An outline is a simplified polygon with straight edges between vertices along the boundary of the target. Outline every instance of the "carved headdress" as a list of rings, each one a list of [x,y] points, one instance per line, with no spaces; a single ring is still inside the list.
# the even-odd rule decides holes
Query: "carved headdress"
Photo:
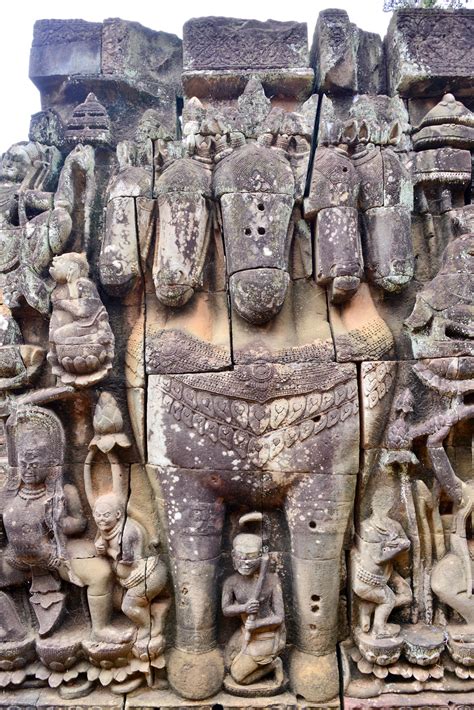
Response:
[[[64,457],[65,445],[65,436],[63,427],[57,415],[43,407],[28,404],[19,406],[8,418],[6,424],[6,438],[8,458],[11,472],[7,488],[11,491],[16,490],[19,484],[17,476],[18,465],[24,449],[34,447],[44,450],[45,454],[44,464],[52,471],[46,481],[47,488],[53,488],[61,475]]]

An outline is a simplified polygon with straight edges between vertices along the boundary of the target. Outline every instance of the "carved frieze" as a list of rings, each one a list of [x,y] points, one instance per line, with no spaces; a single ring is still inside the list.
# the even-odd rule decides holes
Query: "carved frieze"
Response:
[[[77,21],[41,21],[35,28],[30,74],[41,91],[43,110],[32,118],[29,141],[15,143],[0,159],[0,682],[2,707],[187,708],[316,708],[461,707],[474,689],[473,514],[472,442],[474,413],[473,291],[474,213],[471,203],[474,96],[469,62],[471,11],[400,10],[393,19],[386,42],[358,29],[340,9],[321,12],[310,55],[304,23],[214,18],[191,19],[184,27],[184,40],[115,18],[100,24]]]

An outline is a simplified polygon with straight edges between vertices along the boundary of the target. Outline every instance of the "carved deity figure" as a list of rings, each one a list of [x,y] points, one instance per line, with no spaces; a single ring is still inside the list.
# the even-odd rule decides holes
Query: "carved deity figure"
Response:
[[[47,278],[47,272],[52,256],[61,252],[69,236],[72,224],[69,209],[63,204],[54,204],[54,193],[46,191],[55,187],[61,162],[61,156],[56,148],[30,142],[14,144],[3,156],[0,169],[0,285],[3,291],[5,303],[12,308],[18,308],[22,298],[31,306],[43,314],[48,313],[50,288]]]
[[[412,594],[409,584],[393,567],[393,562],[400,553],[409,549],[410,542],[401,525],[388,515],[394,502],[390,490],[386,487],[380,487],[372,497],[372,515],[363,521],[356,536],[354,548],[352,552],[352,587],[359,600],[360,626],[364,633],[370,633],[375,638],[385,638],[397,635],[400,630],[399,625],[387,623],[393,608],[405,606],[411,602]]]
[[[53,628],[61,613],[64,599],[58,574],[58,570],[64,562],[65,555],[64,536],[78,534],[84,530],[86,522],[82,514],[77,490],[71,485],[61,486],[53,483],[61,472],[61,463],[57,458],[59,453],[51,443],[50,437],[44,432],[33,427],[24,431],[24,435],[18,442],[18,488],[4,509],[3,518],[8,544],[2,559],[2,585],[9,586],[31,580],[31,603],[40,623],[40,634],[46,634]]]
[[[283,679],[282,663],[278,655],[284,649],[286,638],[283,599],[279,576],[268,569],[269,557],[262,552],[262,536],[243,532],[236,535],[233,542],[232,557],[235,573],[225,581],[222,594],[222,609],[225,616],[240,616],[243,625],[234,634],[228,643],[227,654],[230,661],[230,674],[237,684],[251,685],[275,671],[275,684],[281,686]],[[250,514],[239,519],[241,524],[253,519],[261,519],[261,514]]]
[[[89,268],[85,254],[68,253],[54,258],[50,272],[56,283],[52,296],[53,311],[49,329],[50,349],[48,359],[52,365],[53,373],[58,375],[64,383],[73,383],[78,386],[84,386],[99,381],[111,369],[114,353],[114,337],[110,327],[107,312],[99,296],[94,282],[88,278]]]
[[[18,480],[9,482],[3,501],[3,522],[8,543],[0,562],[1,573],[0,582],[2,588],[21,585],[30,580],[30,601],[39,623],[39,633],[43,636],[51,633],[60,621],[65,604],[66,594],[62,588],[61,579],[87,588],[93,638],[110,640],[113,633],[108,627],[112,610],[111,579],[110,565],[101,560],[73,558],[68,551],[68,538],[80,535],[86,526],[77,488],[71,484],[62,484],[62,473],[65,441],[62,427],[56,415],[42,407],[26,406],[20,408],[7,421],[7,438],[13,473],[17,470]]]

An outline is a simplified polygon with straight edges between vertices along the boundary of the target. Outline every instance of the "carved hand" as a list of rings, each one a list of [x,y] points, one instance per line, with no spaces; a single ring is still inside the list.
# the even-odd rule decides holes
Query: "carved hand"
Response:
[[[257,614],[259,610],[260,604],[259,600],[254,599],[250,599],[245,606],[245,612],[248,614]]]
[[[58,557],[54,555],[51,555],[48,561],[47,566],[49,569],[57,569],[61,566],[62,562],[61,558]]]
[[[107,551],[106,545],[102,538],[99,538],[95,543],[95,548],[98,555],[102,555],[102,556],[106,555],[106,551]]]

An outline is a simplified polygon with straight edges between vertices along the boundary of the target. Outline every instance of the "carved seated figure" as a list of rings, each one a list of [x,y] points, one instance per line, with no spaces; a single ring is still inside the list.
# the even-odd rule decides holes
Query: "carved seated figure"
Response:
[[[450,550],[434,567],[431,578],[432,589],[439,599],[459,614],[467,623],[457,630],[451,626],[450,631],[452,638],[460,637],[467,642],[474,642],[474,587],[473,583],[474,573],[474,540],[469,538],[467,532],[468,523],[474,511],[474,481],[461,482],[462,497],[460,503],[454,506],[450,542]]]
[[[284,649],[286,637],[283,600],[280,582],[277,574],[267,570],[269,560],[268,555],[262,555],[262,539],[260,535],[245,533],[241,533],[234,537],[232,555],[235,573],[225,581],[222,596],[222,609],[225,616],[241,616],[242,626],[234,634],[227,645],[226,654],[230,662],[230,674],[236,683],[245,686],[256,682],[275,671],[274,685],[278,691],[283,682],[282,662],[278,655]],[[254,514],[241,517],[241,523],[253,519]]]
[[[114,337],[109,324],[108,315],[92,280],[88,278],[89,267],[85,254],[69,253],[54,258],[50,272],[56,283],[52,296],[53,309],[49,333],[51,349],[48,358],[52,365],[53,373],[59,375],[63,383],[73,383],[77,386],[86,386],[101,380],[111,367],[114,354]]]
[[[372,506],[372,515],[361,523],[352,554],[352,587],[359,600],[360,618],[360,627],[363,633],[370,633],[376,640],[398,635],[400,629],[399,625],[387,623],[393,609],[411,603],[412,594],[409,584],[393,567],[393,560],[402,552],[410,548],[410,543],[401,525],[388,515],[393,502],[390,493],[386,487],[382,487],[373,495]]]
[[[147,544],[146,533],[143,527],[131,517],[125,514],[125,503],[115,492],[98,497],[92,511],[98,530],[95,540],[95,547],[98,555],[109,557],[112,561],[113,568],[120,585],[125,589],[121,605],[122,612],[137,626],[137,641],[146,642],[143,649],[146,659],[149,653],[156,655],[164,648],[163,625],[164,616],[169,607],[170,599],[153,603],[155,599],[164,589],[167,579],[166,566],[156,554],[152,555]],[[152,644],[148,644],[151,636]]]
[[[30,601],[39,623],[40,636],[48,636],[60,622],[67,595],[62,589],[61,579],[87,588],[93,638],[110,640],[114,632],[108,629],[112,609],[111,568],[105,561],[89,557],[73,558],[68,552],[68,538],[82,533],[87,525],[75,485],[62,483],[62,463],[64,452],[64,435],[61,424],[54,414],[43,408],[30,406],[18,410],[7,422],[7,440],[13,473],[18,466],[18,482],[8,486],[4,499],[3,522],[8,543],[4,555],[0,559],[0,583],[2,588],[21,585],[30,580]]]

